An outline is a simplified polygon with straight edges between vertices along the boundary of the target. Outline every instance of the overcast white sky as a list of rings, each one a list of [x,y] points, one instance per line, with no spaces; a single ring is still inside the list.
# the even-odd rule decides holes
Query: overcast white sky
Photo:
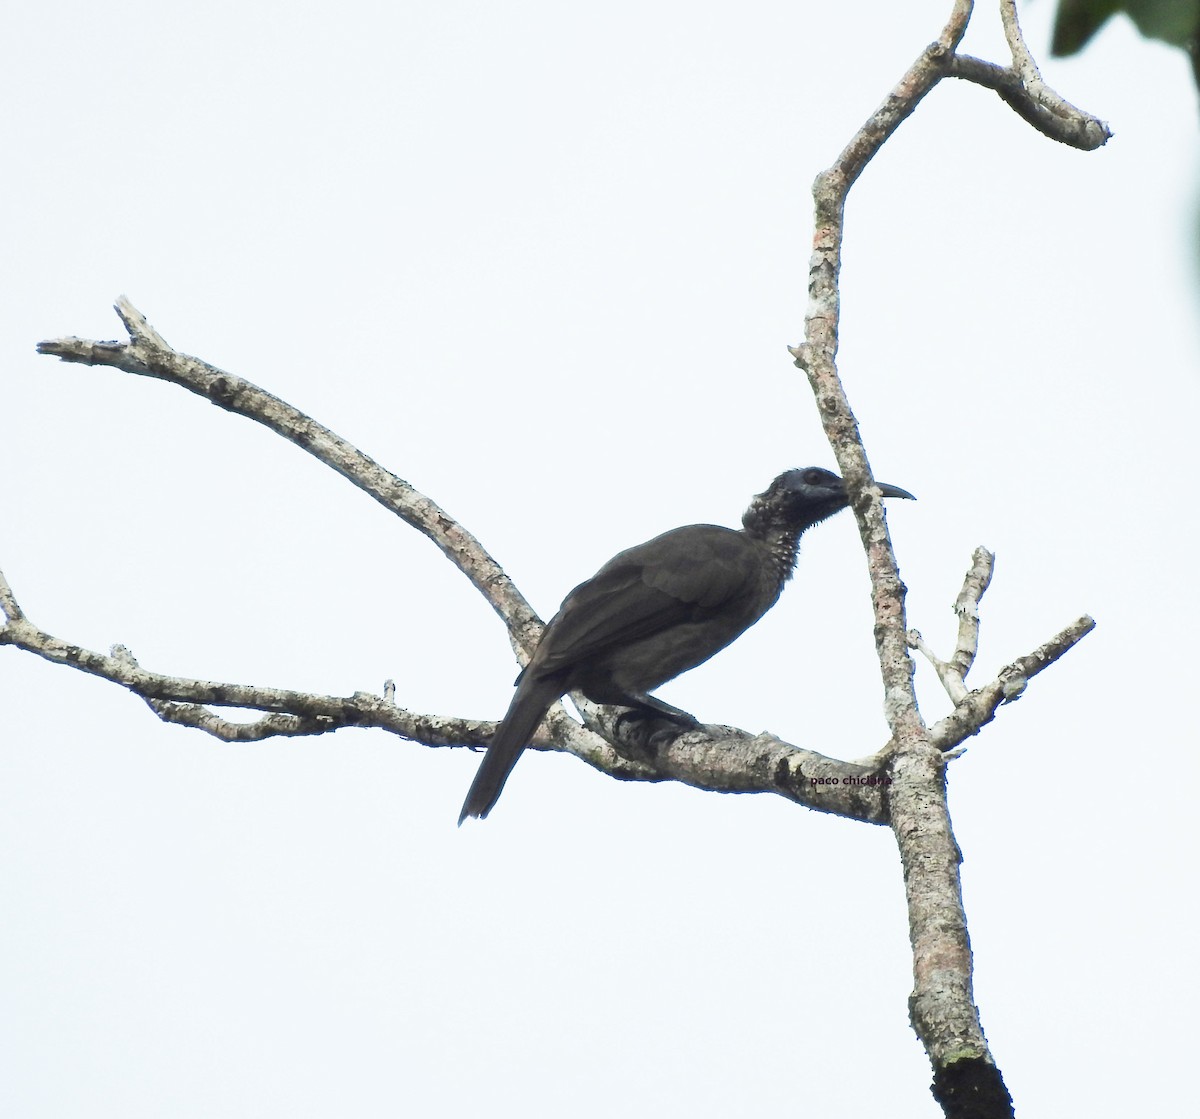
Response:
[[[433,547],[294,447],[169,385],[35,356],[41,338],[118,336],[111,301],[124,291],[173,345],[248,377],[307,411],[433,497],[480,537],[542,614],[616,550],[689,521],[736,524],[746,501],[784,467],[833,461],[786,345],[801,338],[810,226],[809,185],[944,22],[949,0],[843,5],[747,3],[72,3],[49,1],[9,12],[2,69],[0,563],[33,621],[95,650],[121,642],[157,671],[343,693],[396,681],[398,702],[415,710],[498,718],[516,669],[500,623]],[[364,731],[238,747],[161,723],[124,691],[3,648],[0,675],[0,1113],[22,1119],[196,1117],[933,1115],[927,1062],[906,1021],[911,972],[899,864],[890,832],[815,815],[781,800],[616,783],[563,756],[527,755],[486,824],[454,827],[477,757]],[[1048,81],[1114,126],[1110,147],[1086,156],[1039,137],[984,89],[945,82],[870,167],[849,204],[841,367],[878,476],[919,495],[889,512],[915,625],[947,649],[959,583],[976,544],[998,552],[976,682],[1088,611],[1099,628],[974,741],[949,777],[984,1025],[1022,1116],[1171,1114],[1195,1045],[1195,505],[1200,306],[1194,265],[1198,109],[1185,58],[1114,23],[1079,60],[1047,59],[1048,1],[1024,16]],[[807,537],[796,581],[760,627],[662,695],[699,715],[852,758],[885,740],[863,558],[846,515]],[[976,12],[973,51],[1005,58],[991,4]],[[922,709],[935,720],[948,704],[922,666]]]

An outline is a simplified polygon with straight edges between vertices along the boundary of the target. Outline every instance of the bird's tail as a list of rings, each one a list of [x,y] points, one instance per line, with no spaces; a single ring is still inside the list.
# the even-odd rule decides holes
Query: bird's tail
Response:
[[[464,802],[458,823],[469,817],[485,818],[494,806],[502,791],[509,774],[547,711],[561,693],[556,682],[537,679],[526,672],[522,677],[509,708],[489,745]]]

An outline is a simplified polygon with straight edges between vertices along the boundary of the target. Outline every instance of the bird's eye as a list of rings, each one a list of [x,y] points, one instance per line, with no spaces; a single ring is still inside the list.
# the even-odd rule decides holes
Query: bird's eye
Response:
[[[823,480],[823,472],[814,468],[809,468],[803,472],[803,481],[809,485],[819,485]]]

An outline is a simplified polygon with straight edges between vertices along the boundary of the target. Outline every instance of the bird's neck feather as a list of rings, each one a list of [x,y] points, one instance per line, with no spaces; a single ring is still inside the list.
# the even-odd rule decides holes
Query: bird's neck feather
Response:
[[[775,525],[758,538],[766,547],[781,585],[792,577],[798,558],[799,539],[802,532],[801,528]]]
[[[764,545],[770,555],[781,585],[792,576],[797,561],[800,536],[808,529],[824,520],[836,510],[819,510],[820,514],[797,521],[795,515],[790,516],[763,495],[753,501],[743,517],[744,531],[752,538]]]

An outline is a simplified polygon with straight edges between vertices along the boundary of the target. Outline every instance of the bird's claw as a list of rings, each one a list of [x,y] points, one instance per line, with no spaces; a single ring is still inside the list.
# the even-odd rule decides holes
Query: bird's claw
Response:
[[[618,714],[613,723],[613,743],[618,751],[634,760],[654,760],[660,747],[668,744],[684,733],[701,726],[697,719],[685,724],[682,719],[673,719],[661,714],[637,709],[625,709]]]

